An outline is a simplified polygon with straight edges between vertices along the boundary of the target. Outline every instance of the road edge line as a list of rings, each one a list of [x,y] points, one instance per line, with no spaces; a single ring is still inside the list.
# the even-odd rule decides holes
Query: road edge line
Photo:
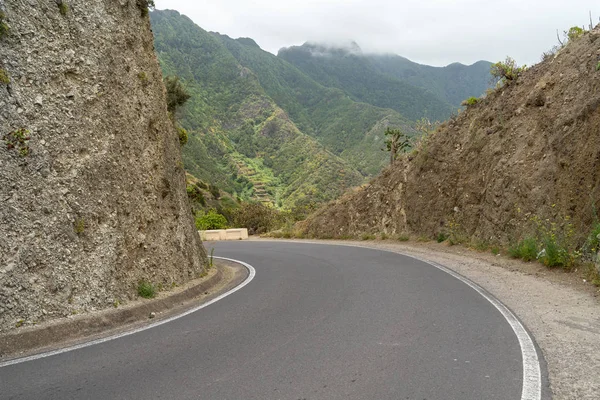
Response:
[[[481,286],[473,281],[448,267],[430,260],[398,251],[373,247],[357,244],[329,243],[325,242],[305,240],[301,241],[287,240],[271,240],[267,239],[263,241],[297,243],[302,244],[302,243],[326,245],[360,248],[386,252],[400,255],[420,261],[432,266],[450,275],[459,280],[473,289],[495,307],[502,315],[511,327],[518,340],[521,352],[523,365],[523,383],[522,387],[521,400],[542,400],[542,381],[541,366],[535,342],[523,324],[513,311],[512,311],[501,301]]]
[[[240,264],[248,270],[249,274],[243,282],[226,292],[205,303],[201,304],[182,313],[174,316],[169,317],[164,319],[139,328],[87,342],[55,350],[15,359],[9,360],[4,362],[0,362],[0,368],[48,357],[72,351],[102,343],[141,332],[167,323],[181,318],[198,311],[232,294],[241,289],[251,282],[256,275],[255,269],[249,264],[242,261],[223,257],[214,256],[213,258],[220,259]]]

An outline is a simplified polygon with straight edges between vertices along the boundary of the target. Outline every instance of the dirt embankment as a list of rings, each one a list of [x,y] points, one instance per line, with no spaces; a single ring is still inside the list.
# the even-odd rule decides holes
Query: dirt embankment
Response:
[[[551,58],[527,70],[516,82],[498,89],[454,118],[442,124],[421,146],[392,165],[366,187],[348,194],[315,213],[301,228],[310,237],[340,237],[382,232],[388,234],[407,233],[432,237],[439,233],[458,234],[467,239],[503,243],[520,239],[526,230],[533,229],[532,216],[560,224],[572,224],[572,229],[583,237],[588,234],[595,219],[595,211],[600,204],[600,29],[596,27],[593,31],[570,43]]]
[[[0,1],[4,29],[0,38],[0,168],[0,333],[77,313],[111,307],[137,297],[136,287],[140,279],[163,285],[180,284],[202,274],[206,257],[189,211],[179,140],[167,113],[162,75],[155,55],[148,17],[141,1],[114,1],[92,2],[80,0],[38,2]]]

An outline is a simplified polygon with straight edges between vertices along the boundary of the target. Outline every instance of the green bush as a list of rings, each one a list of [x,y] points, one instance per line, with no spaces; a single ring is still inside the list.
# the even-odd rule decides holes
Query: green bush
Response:
[[[461,105],[464,106],[468,106],[466,107],[472,106],[478,103],[480,99],[476,97],[470,97],[462,102]]]
[[[177,76],[170,76],[164,78],[164,83],[166,88],[167,96],[167,110],[173,114],[176,114],[177,110],[181,107],[188,101],[191,96],[190,95]]]
[[[142,280],[138,283],[137,292],[140,297],[147,298],[152,298],[156,296],[156,291],[157,293],[155,286],[151,283],[147,281],[143,280]]]
[[[534,238],[526,238],[515,245],[509,247],[508,252],[511,257],[521,259],[527,262],[534,260],[537,258],[539,252],[537,243]]]
[[[582,36],[586,32],[583,28],[576,26],[572,27],[571,27],[567,33],[567,36],[570,42],[576,40]]]
[[[203,215],[201,212],[196,216],[195,221],[196,228],[199,230],[227,229],[227,221],[226,217],[220,214],[216,210],[212,209]]]
[[[188,132],[182,127],[178,125],[175,127],[177,128],[180,145],[183,146],[188,143]]]
[[[600,62],[598,62],[598,64],[596,66],[596,71],[600,71]]]
[[[518,78],[527,68],[525,65],[519,67],[514,59],[507,57],[504,62],[498,62],[492,65],[490,72],[494,81],[498,81],[504,84],[516,81]]]
[[[448,239],[448,235],[442,232],[439,232],[436,237],[436,241],[439,243],[441,243]]]
[[[233,211],[232,217],[236,227],[241,228],[247,228],[250,234],[261,234],[278,228],[283,225],[282,217],[278,211],[272,208],[266,206],[260,203],[242,203],[239,208]]]

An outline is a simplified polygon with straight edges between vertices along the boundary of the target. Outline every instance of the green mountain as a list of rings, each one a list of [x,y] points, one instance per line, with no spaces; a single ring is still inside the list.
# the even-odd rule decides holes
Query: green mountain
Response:
[[[454,99],[478,95],[471,73],[478,75],[480,70],[450,66],[443,69],[418,65],[398,56],[363,56],[359,48],[335,49],[310,44],[281,50],[278,56],[264,51],[250,38],[233,39],[225,35],[207,32],[176,11],[153,11],[151,15],[157,53],[165,76],[178,75],[192,96],[177,119],[189,132],[189,140],[183,151],[186,170],[206,185],[215,186],[240,199],[253,199],[285,208],[318,203],[333,199],[349,187],[361,184],[365,179],[378,173],[388,162],[388,155],[381,150],[384,146],[384,131],[388,126],[397,127],[410,134],[414,132],[413,122],[424,117],[439,121],[450,115],[455,106]]]
[[[188,144],[184,148],[184,165],[189,172],[203,181],[212,183],[241,198],[251,198],[289,208],[303,204],[326,201],[336,197],[347,188],[363,182],[363,176],[346,161],[329,151],[315,139],[301,132],[288,116],[265,92],[254,72],[240,64],[220,41],[196,25],[188,18],[174,11],[156,11],[151,13],[156,49],[165,76],[179,75],[192,96],[179,118],[183,126],[190,132]]]
[[[364,175],[376,175],[387,162],[387,156],[380,150],[383,146],[383,132],[387,126],[401,127],[408,132],[412,131],[411,123],[403,118],[397,111],[376,107],[370,104],[353,101],[346,93],[339,89],[326,87],[318,83],[286,61],[260,49],[252,39],[245,38],[234,40],[227,36],[214,33],[213,35],[221,41],[241,65],[255,72],[258,79],[265,91],[281,108],[285,110],[300,130],[314,137],[329,150],[349,162]]]
[[[486,61],[480,61],[468,66],[458,63],[454,63],[444,67],[435,67],[419,64],[397,55],[390,54],[382,55],[366,55],[367,59],[381,72],[417,87],[424,88],[455,107],[459,107],[462,101],[472,96],[479,97],[490,87],[490,68],[492,64]]]
[[[393,108],[411,120],[415,120],[424,116],[432,120],[444,120],[458,107],[463,100],[471,96],[479,96],[488,88],[490,77],[489,73],[490,63],[481,61],[470,66],[455,63],[443,68],[420,65],[398,55],[380,55],[364,54],[354,41],[349,47],[334,47],[310,43],[281,49],[277,56],[296,66],[308,75],[325,86],[339,88],[351,94],[355,99],[379,106]]]

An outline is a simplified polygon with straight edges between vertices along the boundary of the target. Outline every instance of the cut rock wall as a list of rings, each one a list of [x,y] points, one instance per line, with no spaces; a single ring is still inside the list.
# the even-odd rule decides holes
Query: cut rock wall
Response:
[[[5,13],[9,33],[0,39],[0,67],[11,81],[0,86],[0,331],[69,315],[117,305],[137,296],[137,283],[143,279],[164,286],[189,280],[201,274],[206,263],[206,256],[193,222],[185,189],[185,179],[178,138],[167,113],[161,72],[154,52],[149,20],[135,0],[67,0],[68,11],[63,14],[55,0],[0,0],[0,10]],[[29,154],[19,155],[20,146],[9,148],[11,133],[22,128],[27,129]]]

